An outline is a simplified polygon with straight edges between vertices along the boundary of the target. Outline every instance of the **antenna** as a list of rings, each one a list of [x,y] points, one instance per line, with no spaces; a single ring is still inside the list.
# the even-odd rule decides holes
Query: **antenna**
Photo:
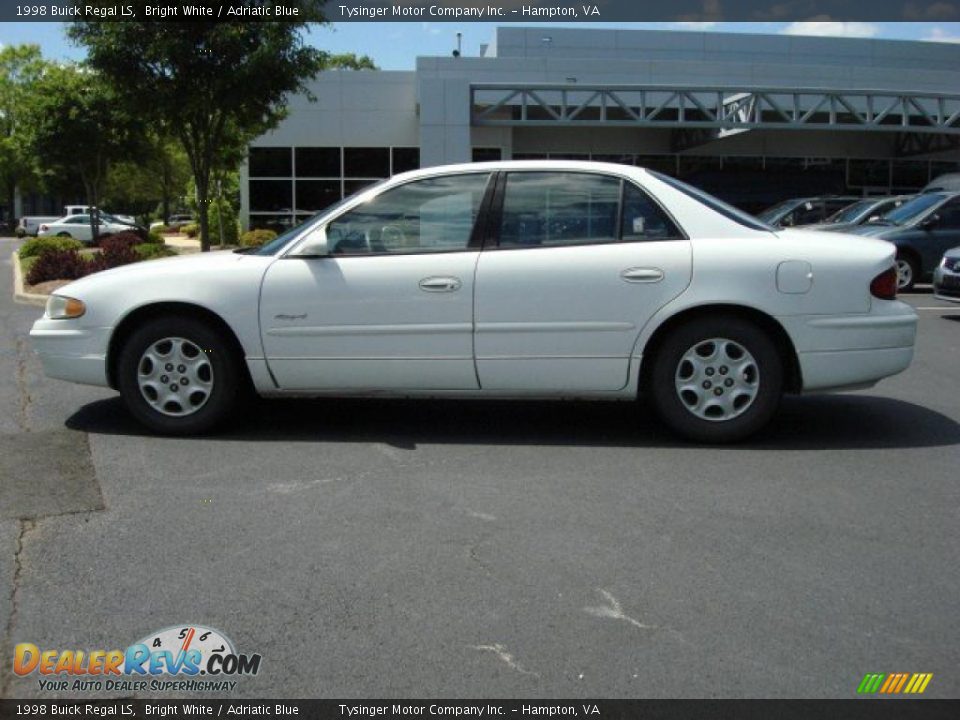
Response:
[[[453,53],[453,57],[460,57],[462,50],[462,32],[457,31],[456,35],[457,41],[457,46]]]

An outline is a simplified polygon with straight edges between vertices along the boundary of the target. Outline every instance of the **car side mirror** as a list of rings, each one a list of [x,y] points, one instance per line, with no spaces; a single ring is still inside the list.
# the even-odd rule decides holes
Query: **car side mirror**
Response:
[[[927,230],[934,228],[940,221],[940,216],[935,213],[923,219],[920,224],[920,227]]]
[[[292,257],[311,258],[316,258],[329,257],[331,248],[325,227],[320,227],[312,232],[303,244],[302,243],[292,255]]]

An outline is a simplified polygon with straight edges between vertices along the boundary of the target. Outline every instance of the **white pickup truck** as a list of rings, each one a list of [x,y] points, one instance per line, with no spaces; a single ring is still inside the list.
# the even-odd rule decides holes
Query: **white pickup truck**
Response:
[[[87,214],[89,210],[89,206],[83,205],[66,205],[62,215],[54,216],[25,216],[21,217],[16,229],[17,237],[32,236],[37,237],[40,225],[52,223],[61,218],[73,215],[83,214]],[[133,225],[137,224],[134,217],[127,215],[113,215],[104,211],[105,214],[108,214],[121,221]]]

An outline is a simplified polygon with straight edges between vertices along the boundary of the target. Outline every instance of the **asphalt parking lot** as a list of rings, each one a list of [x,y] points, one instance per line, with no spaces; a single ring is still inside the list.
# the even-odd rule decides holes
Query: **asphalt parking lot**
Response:
[[[242,652],[262,654],[260,674],[239,681],[234,697],[851,697],[866,672],[933,672],[927,697],[960,696],[960,471],[960,307],[935,300],[926,289],[904,297],[921,316],[916,358],[910,370],[867,391],[787,399],[773,427],[746,445],[724,448],[683,445],[657,426],[648,409],[627,404],[362,401],[261,401],[235,430],[202,440],[148,436],[134,423],[112,391],[45,380],[25,338],[40,309],[11,302],[10,239],[0,241],[0,544],[0,629],[3,633],[1,697],[57,697],[30,679],[12,675],[12,645],[28,641],[44,648],[122,648],[160,628],[194,622],[223,630]]]

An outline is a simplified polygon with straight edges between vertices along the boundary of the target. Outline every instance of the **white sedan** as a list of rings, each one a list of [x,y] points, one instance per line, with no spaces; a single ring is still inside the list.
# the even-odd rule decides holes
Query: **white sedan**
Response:
[[[54,236],[75,239],[88,244],[92,241],[92,232],[90,224],[90,216],[86,214],[78,214],[63,217],[55,221],[41,224],[38,231],[38,237]],[[124,232],[137,232],[137,227],[129,223],[120,221],[112,216],[102,215],[99,225],[100,234],[114,234]]]
[[[634,167],[586,162],[530,161],[457,165],[411,171],[364,190],[256,250],[204,254],[131,265],[89,276],[59,289],[30,333],[49,377],[117,388],[134,417],[156,432],[176,434],[203,433],[230,418],[246,387],[264,396],[362,395],[634,399],[647,393],[665,424],[691,439],[714,442],[738,440],[760,429],[775,413],[781,394],[865,387],[909,367],[918,319],[911,308],[895,299],[894,247],[885,241],[800,230],[776,230],[675,179]]]

